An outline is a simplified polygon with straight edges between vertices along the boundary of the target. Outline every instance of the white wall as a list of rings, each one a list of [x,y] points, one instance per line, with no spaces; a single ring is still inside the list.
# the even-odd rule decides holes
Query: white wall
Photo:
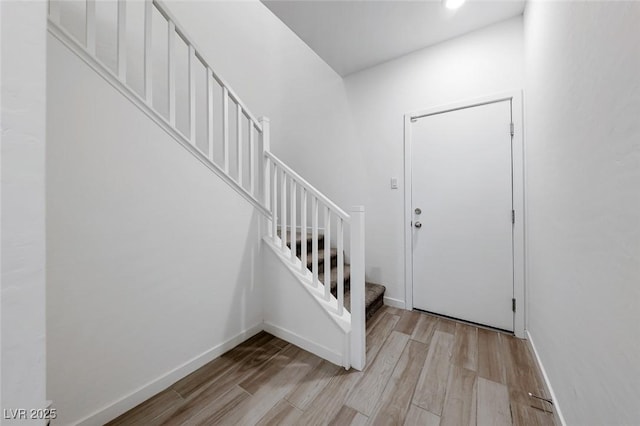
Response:
[[[342,78],[334,71],[259,1],[216,1],[212,2],[190,1],[171,1],[166,4],[188,31],[216,70],[234,89],[255,115],[266,115],[271,119],[272,137],[272,150],[289,165],[320,190],[330,195],[345,210],[361,201],[358,191],[353,189],[362,182],[364,170],[358,149],[353,143],[354,129]],[[352,189],[345,193],[345,185]]]
[[[265,241],[263,245],[263,266],[262,275],[264,288],[270,290],[264,292],[263,304],[264,310],[264,324],[265,330],[338,365],[346,365],[343,354],[348,352],[346,334],[343,327],[348,328],[342,317],[327,311],[324,295],[317,289],[313,289],[300,283],[298,270],[292,271],[290,266],[286,263],[288,259],[280,260],[282,254],[278,252],[279,248],[268,247],[270,243]]]
[[[47,328],[48,398],[53,399],[60,415],[56,424],[69,424],[95,414],[90,423],[102,423],[145,399],[223,351],[225,343],[237,336],[242,341],[261,326],[263,316],[259,283],[260,215],[248,202],[170,137],[51,35],[48,42],[47,138],[47,243],[48,263]]]
[[[343,80],[265,7],[259,2],[186,2],[168,2],[169,7],[204,51],[205,55],[257,115],[268,115],[272,120],[272,150],[306,179],[345,209],[353,205],[364,205],[366,210],[366,275],[368,280],[386,284],[388,297],[404,302],[403,212],[403,114],[412,110],[516,88],[521,89],[523,84],[522,17],[516,18],[352,75]],[[388,188],[390,176],[400,177],[400,188],[393,191]]]
[[[633,424],[640,422],[640,335],[638,327],[640,316],[640,191],[640,40],[637,26],[640,19],[640,4],[632,2],[532,2],[527,5],[525,23],[526,70],[525,122],[526,126],[528,196],[529,328],[567,423],[572,425]]]
[[[359,179],[365,192],[361,197],[355,195],[349,181],[341,189],[353,199],[360,197],[367,210],[366,251],[367,279],[385,284],[387,288],[386,296],[403,305],[405,296],[404,279],[404,188],[403,115],[408,112],[512,89],[521,89],[523,84],[522,18],[518,17],[447,42],[427,48],[395,60],[349,76],[344,80],[351,110],[358,132],[356,139],[357,155],[349,162],[361,162],[364,172],[358,175],[358,169],[352,172],[352,179]],[[390,177],[398,177],[400,187],[396,190],[390,189]],[[307,149],[311,157],[315,155],[316,147],[311,146]]]
[[[0,302],[1,344],[0,357],[2,409],[36,409],[45,407],[45,178],[45,164],[46,4],[42,2],[13,2],[1,1],[0,6],[1,76],[0,80],[1,128],[1,228],[1,269]],[[9,420],[3,419],[2,424],[43,424],[44,421]]]
[[[168,6],[204,51],[205,55],[257,115],[268,115],[272,120],[272,150],[306,179],[345,209],[353,205],[364,205],[366,210],[366,275],[368,280],[386,284],[388,297],[404,302],[403,212],[403,114],[413,110],[516,88],[523,87],[522,18],[516,18],[352,75],[343,80],[265,7],[258,2],[168,2]],[[400,188],[393,191],[388,188],[390,176],[400,177]]]
[[[248,203],[196,161],[56,41],[50,37],[49,56],[48,130],[52,144],[48,154],[47,188],[49,273],[48,321],[49,343],[49,394],[61,411],[60,425],[98,413],[92,420],[102,421],[145,394],[139,393],[119,404],[116,400],[157,379],[147,390],[157,387],[169,371],[262,320],[261,294],[249,266],[259,254],[258,216]],[[263,5],[255,2],[166,2],[167,7],[175,14],[215,69],[229,83],[256,116],[265,115],[272,119],[272,149],[287,161],[302,157],[307,146],[324,144],[338,153],[352,135],[348,108],[341,78]],[[339,179],[328,180],[326,168],[309,177],[321,190],[343,186]],[[63,9],[63,24],[77,23],[72,9]]]
[[[528,134],[530,329],[569,423],[611,423],[611,416],[619,415],[619,423],[633,423],[637,418],[639,369],[635,355],[640,352],[636,328],[639,292],[631,283],[637,280],[639,225],[632,213],[638,210],[638,44],[632,24],[638,20],[637,4],[536,4],[527,9],[527,123]],[[52,219],[58,222],[49,235],[70,230],[74,246],[60,249],[50,264],[62,293],[49,301],[50,315],[60,315],[48,325],[59,336],[50,358],[66,363],[63,357],[80,350],[108,364],[57,373],[50,386],[71,390],[64,403],[76,419],[107,404],[145,380],[151,380],[194,353],[207,350],[202,341],[220,341],[225,332],[251,325],[253,301],[260,291],[247,287],[239,265],[228,262],[214,274],[200,263],[223,250],[209,241],[226,221],[243,223],[250,230],[226,249],[240,259],[256,247],[243,244],[256,229],[254,212],[228,189],[211,182],[178,145],[153,129],[144,119],[117,121],[103,110],[86,109],[86,101],[66,107],[99,130],[94,135],[82,126],[66,126],[56,119],[57,140],[73,144],[73,151],[50,151],[57,158],[47,176],[58,189],[47,196]],[[172,2],[168,5],[214,66],[256,114],[272,118],[272,150],[343,207],[363,203],[367,210],[367,278],[388,285],[387,297],[404,301],[403,242],[403,114],[409,111],[524,86],[522,18],[513,19],[341,79],[258,1],[246,2]],[[134,348],[123,347],[122,359],[142,357],[135,349],[147,345],[130,322],[161,324],[182,342],[129,377],[101,377],[102,370],[121,368],[120,354],[103,355],[121,332]],[[206,328],[216,319],[190,305],[187,292],[175,288],[176,276],[183,274],[200,299],[213,298],[213,288],[203,284],[207,275],[234,283],[227,291],[245,292],[243,313],[222,310],[222,317],[236,315],[223,327]],[[79,300],[71,314],[51,309],[70,290],[60,276],[75,273],[74,283],[110,283],[102,293],[75,284],[70,301]],[[110,112],[137,117],[99,82],[81,72],[79,82],[97,91]],[[130,262],[132,251],[167,249],[160,259],[185,260],[191,269],[169,261],[131,264],[124,270],[111,270],[109,265]],[[190,214],[183,240],[168,246],[175,218]],[[169,299],[194,311],[195,321],[174,319]],[[152,174],[163,193],[131,191],[123,182],[143,187]],[[145,293],[137,293],[130,283],[135,269],[146,272]],[[86,350],[79,342],[91,338],[88,327],[111,327]],[[91,223],[62,202],[87,210],[103,204],[108,215],[98,208]],[[225,217],[226,209],[211,201],[220,195],[236,204],[234,217]],[[164,233],[137,234],[133,229],[147,220]],[[109,160],[117,146],[127,161],[118,158],[118,175],[112,176]],[[165,172],[169,164],[185,171],[180,186]],[[104,381],[106,390],[79,391],[90,379]],[[122,253],[102,252],[102,239],[123,248]],[[127,125],[142,137],[142,128],[152,136],[124,139]],[[157,331],[144,339],[166,347]],[[389,177],[399,177],[399,190],[389,189]],[[84,169],[66,172],[64,165],[72,161]],[[154,154],[153,164],[141,163],[144,154]],[[56,71],[68,83],[67,68]],[[212,232],[204,242],[199,230]],[[200,246],[199,254],[184,251]],[[69,57],[64,63],[79,69]],[[198,193],[186,190],[200,184]],[[155,268],[167,273],[157,278]],[[120,305],[117,314],[107,310]],[[210,197],[191,198],[206,192]]]

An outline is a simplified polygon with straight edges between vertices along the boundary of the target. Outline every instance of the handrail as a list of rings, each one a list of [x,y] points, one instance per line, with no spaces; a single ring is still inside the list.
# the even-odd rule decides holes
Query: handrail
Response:
[[[318,299],[339,318],[346,320],[349,326],[344,351],[344,366],[363,370],[366,361],[365,324],[365,291],[364,206],[354,206],[348,214],[272,153],[265,150],[263,154],[263,163],[265,179],[264,203],[271,213],[271,219],[266,221],[267,234],[265,239],[298,276],[302,283],[317,295]],[[347,282],[350,286],[351,302],[345,313],[344,301]],[[332,251],[335,246],[336,264],[332,266]],[[324,228],[320,234],[320,215],[322,215]],[[301,253],[296,253],[299,244]],[[264,122],[266,130],[269,122]],[[348,258],[350,265],[344,263]],[[310,220],[310,229],[306,226]],[[350,266],[350,275],[346,272]],[[320,267],[324,272],[321,277]],[[344,223],[349,225],[347,231]]]
[[[319,191],[276,156],[272,152],[266,151],[264,154],[268,159],[274,162],[277,166],[283,170],[296,181],[301,184],[320,201],[326,206],[335,212],[341,218],[348,222],[350,219],[350,215],[340,208],[325,195]]]
[[[223,87],[227,88],[230,98],[234,100],[234,102],[242,107],[243,112],[253,123],[256,129],[260,132],[262,132],[262,127],[259,122],[259,121],[249,110],[246,105],[233,90],[230,85],[226,83],[223,78],[218,75],[199,52],[203,52],[196,44],[176,18],[165,5],[163,0],[144,0],[147,1],[152,1],[159,12],[163,15],[165,19],[174,23],[176,32],[190,45],[195,49],[196,55],[203,63],[207,69],[211,71],[217,82]]]
[[[112,70],[98,57],[96,49],[96,31],[97,27],[96,0],[85,0],[86,12],[84,25],[85,37],[84,43],[71,34],[61,23],[62,0],[49,0],[48,26],[50,33],[74,52],[110,84],[121,93],[199,160],[219,176],[269,218],[272,214],[262,203],[262,164],[255,164],[254,152],[268,151],[268,135],[262,123],[264,119],[257,119],[229,86],[211,67],[193,41],[161,0],[144,0],[143,45],[143,89],[141,94],[134,90],[127,76],[127,0],[117,0],[117,15],[115,26],[117,36],[116,47],[116,70]],[[168,31],[167,47],[168,79],[165,95],[168,99],[168,115],[164,116],[154,105],[152,61],[152,19],[153,7],[167,21]],[[176,64],[178,60],[175,51],[176,37],[181,37],[188,49],[188,106],[189,124],[187,134],[177,127],[176,112]],[[207,74],[205,91],[206,103],[206,150],[200,149],[196,142],[196,93],[195,71],[198,60]],[[223,92],[222,139],[214,141],[214,116],[213,100],[215,80]],[[230,140],[230,127],[229,112],[231,108],[237,110],[235,142],[236,154],[235,168],[231,169],[229,164]],[[221,165],[214,161],[214,143],[221,143],[224,160]],[[248,144],[248,160],[243,154],[243,144]],[[243,115],[248,121],[248,127],[241,124]],[[243,170],[248,170],[248,179],[244,181]],[[235,169],[236,175],[230,172]]]
[[[322,299],[334,309],[338,318],[346,319],[350,325],[344,350],[344,365],[362,369],[365,361],[364,262],[364,207],[354,207],[349,215],[270,151],[270,124],[267,118],[256,119],[232,89],[212,68],[181,25],[161,0],[144,0],[143,94],[139,94],[127,80],[126,0],[117,0],[116,32],[117,36],[116,70],[112,70],[101,61],[96,52],[96,0],[86,0],[85,43],[81,42],[61,25],[61,0],[49,0],[49,31],[186,149],[256,207],[264,215],[272,246],[285,256],[292,269],[297,271],[306,283],[317,290],[322,286]],[[167,83],[168,113],[166,117],[154,107],[152,61],[152,16],[154,6],[167,22],[168,30],[167,47],[168,79]],[[189,124],[186,136],[177,126],[176,79],[176,37],[181,37],[188,49],[188,100]],[[198,60],[206,72],[206,135],[207,149],[202,150],[197,146],[196,115],[197,110],[195,72]],[[213,99],[214,79],[222,90],[222,141],[223,165],[214,162],[214,116]],[[230,142],[229,112],[236,108],[236,176],[232,175],[229,162]],[[351,261],[350,283],[351,297],[350,313],[344,312],[344,297],[347,280],[346,259]],[[331,282],[331,243],[336,245],[337,259],[336,283]],[[296,251],[296,232],[299,227],[301,240],[300,257]],[[324,277],[320,279],[320,250],[324,250],[323,263]],[[324,221],[323,234],[319,234],[319,218],[322,214]],[[309,232],[308,221],[310,219],[311,249],[307,250]],[[243,141],[248,144],[248,160],[243,151]],[[248,168],[248,181],[243,181],[243,169]],[[246,128],[241,122],[243,115],[248,121]],[[307,268],[309,256],[312,261],[311,271]],[[332,285],[336,285],[334,299]],[[318,246],[322,239],[323,247]]]

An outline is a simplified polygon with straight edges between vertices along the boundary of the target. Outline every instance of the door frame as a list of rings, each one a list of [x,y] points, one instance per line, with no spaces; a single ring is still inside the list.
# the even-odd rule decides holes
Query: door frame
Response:
[[[413,264],[412,241],[412,161],[411,118],[443,113],[476,106],[503,101],[511,101],[512,109],[512,120],[514,127],[514,134],[512,140],[513,194],[513,208],[515,212],[515,224],[513,230],[513,247],[514,297],[516,301],[516,311],[514,315],[514,334],[520,338],[525,338],[525,312],[526,308],[525,293],[525,234],[524,139],[522,90],[512,90],[481,97],[464,100],[411,112],[404,114],[404,233],[405,247],[404,251],[405,263],[405,309],[413,310]]]

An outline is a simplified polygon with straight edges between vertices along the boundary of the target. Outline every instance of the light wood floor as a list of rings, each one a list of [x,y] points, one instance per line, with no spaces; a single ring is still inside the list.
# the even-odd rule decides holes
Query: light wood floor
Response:
[[[552,407],[529,397],[527,392],[543,395],[541,378],[525,342],[503,334],[425,314],[384,307],[367,323],[367,366],[363,372],[347,371],[264,332],[257,335],[115,420],[109,425],[213,425],[279,425],[286,424],[317,425],[381,424],[388,425],[553,425]]]

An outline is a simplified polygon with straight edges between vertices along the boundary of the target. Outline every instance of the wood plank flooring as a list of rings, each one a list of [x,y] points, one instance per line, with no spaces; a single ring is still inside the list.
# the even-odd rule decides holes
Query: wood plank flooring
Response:
[[[341,425],[514,425],[539,426],[553,425],[552,406],[529,397],[528,392],[544,396],[542,379],[525,342],[504,334],[421,313],[383,307],[367,323],[367,367],[361,372],[340,368],[282,340],[262,332],[109,423],[109,425]]]

